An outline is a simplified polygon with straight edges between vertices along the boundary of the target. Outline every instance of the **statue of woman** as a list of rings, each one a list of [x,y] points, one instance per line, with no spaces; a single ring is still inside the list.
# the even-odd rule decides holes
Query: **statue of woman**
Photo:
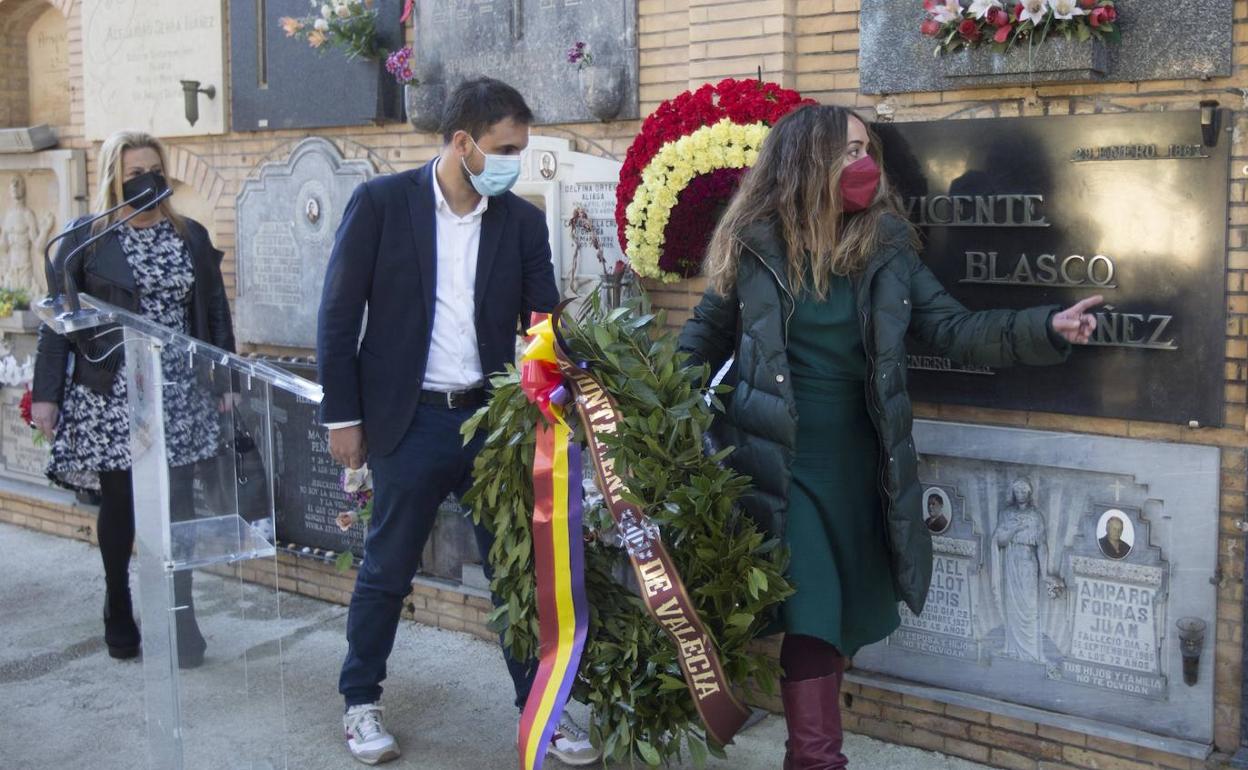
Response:
[[[49,212],[40,223],[35,214],[26,204],[26,186],[24,178],[19,175],[14,177],[9,186],[12,206],[6,213],[0,227],[0,242],[4,245],[7,258],[0,269],[0,285],[6,288],[26,290],[32,299],[42,296],[46,291],[42,251],[54,228],[54,218]]]
[[[1049,560],[1044,518],[1034,505],[1032,485],[1027,481],[1020,479],[1011,484],[1011,503],[1001,511],[994,537],[993,562],[993,578],[1004,621],[1005,641],[1003,655],[1035,663],[1044,662],[1040,610],[1040,580],[1044,579],[1047,595],[1056,599],[1063,587],[1060,578],[1050,573],[1048,568]]]

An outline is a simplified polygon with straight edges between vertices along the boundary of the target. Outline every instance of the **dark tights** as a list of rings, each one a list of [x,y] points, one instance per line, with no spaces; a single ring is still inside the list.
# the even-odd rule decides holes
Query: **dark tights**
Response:
[[[780,662],[786,679],[790,681],[799,681],[820,678],[844,671],[844,659],[834,646],[816,637],[796,634],[785,634],[781,647]]]
[[[135,539],[135,521],[131,475],[129,470],[99,472],[101,499],[97,519],[97,533],[105,574],[106,589],[115,597],[125,596],[128,591],[128,570]],[[171,518],[175,521],[193,517],[193,466],[171,467],[169,471]]]
[[[106,586],[111,595],[121,597],[128,591],[128,567],[135,539],[135,524],[130,470],[100,472],[101,499],[97,520],[97,533],[105,574]]]

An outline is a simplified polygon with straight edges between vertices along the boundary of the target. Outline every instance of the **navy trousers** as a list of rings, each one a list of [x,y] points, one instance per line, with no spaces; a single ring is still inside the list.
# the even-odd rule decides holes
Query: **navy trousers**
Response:
[[[369,456],[374,482],[373,514],[364,544],[364,556],[350,603],[347,626],[348,651],[340,674],[339,689],[348,707],[380,700],[387,660],[394,643],[403,600],[409,593],[419,560],[434,523],[440,503],[452,492],[462,496],[471,486],[472,463],[484,440],[480,433],[464,446],[459,427],[475,410],[422,405],[396,450],[384,457]],[[514,661],[504,647],[504,656],[515,690],[517,707],[523,707],[536,672],[536,661]],[[487,556],[493,541],[492,534],[478,524],[474,532],[487,579],[493,577]]]

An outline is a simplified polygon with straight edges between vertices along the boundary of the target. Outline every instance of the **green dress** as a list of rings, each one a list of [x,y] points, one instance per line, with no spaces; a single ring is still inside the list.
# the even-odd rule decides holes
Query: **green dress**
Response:
[[[893,585],[879,489],[879,443],[866,406],[866,358],[850,279],[834,275],[826,300],[810,295],[799,297],[789,327],[788,356],[799,416],[796,455],[793,464],[785,539],[791,556],[789,577],[796,591],[783,606],[782,616],[785,632],[817,637],[835,646],[844,656],[852,656],[863,646],[883,639],[899,626],[898,604]]]

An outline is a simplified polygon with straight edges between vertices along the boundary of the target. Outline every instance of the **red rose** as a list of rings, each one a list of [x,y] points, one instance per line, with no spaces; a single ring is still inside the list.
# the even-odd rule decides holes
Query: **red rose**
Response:
[[[993,38],[996,43],[1006,43],[1013,29],[1008,23],[1007,24],[998,28]]]
[[[1079,0],[1079,3],[1082,8],[1087,9],[1092,8],[1098,0]]]
[[[32,408],[33,400],[33,394],[30,388],[27,388],[21,398],[19,407],[21,419],[30,427],[34,427]]]
[[[1106,14],[1106,21],[1111,23],[1116,21],[1116,9],[1112,6],[1106,6],[1102,8]]]
[[[979,38],[979,31],[978,26],[974,20],[970,19],[964,19],[958,26],[958,33],[965,39],[969,41],[973,41]]]
[[[1098,28],[1103,24],[1108,22],[1106,11],[1105,7],[1099,7],[1092,10],[1089,16],[1090,25],[1094,28]]]
[[[1010,24],[1009,14],[1003,8],[990,8],[987,14],[987,19],[990,24],[997,27],[1004,27]]]
[[[933,37],[939,35],[942,27],[939,23],[932,19],[928,19],[921,24],[921,33],[926,36]]]

